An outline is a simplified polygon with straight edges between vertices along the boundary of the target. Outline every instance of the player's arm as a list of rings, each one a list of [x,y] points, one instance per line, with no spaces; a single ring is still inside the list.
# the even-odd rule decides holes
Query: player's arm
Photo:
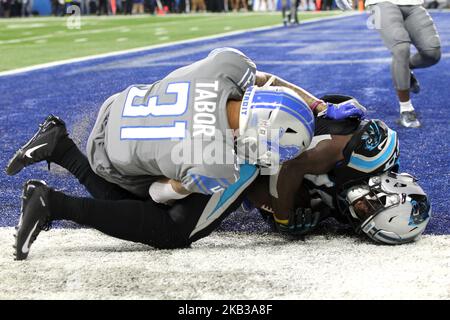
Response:
[[[303,182],[304,174],[324,174],[332,170],[336,163],[344,159],[342,152],[349,138],[345,136],[332,136],[332,140],[326,140],[322,141],[315,147],[302,153],[299,157],[283,164],[278,175],[278,179],[274,182],[276,191],[271,190],[272,197],[271,201],[275,214],[275,218],[281,221],[288,221],[298,206],[298,192]]]
[[[184,198],[190,194],[191,192],[183,187],[181,182],[173,179],[164,178],[152,183],[149,189],[149,193],[153,201],[166,204],[172,201],[177,200]]]
[[[150,186],[149,191],[150,196],[155,202],[167,204],[172,201],[182,199],[192,193],[200,193],[208,195],[221,191],[225,189],[237,181],[239,174],[235,174],[231,177],[219,177],[215,176],[213,171],[209,174],[203,172],[203,170],[198,170],[194,166],[181,181],[165,178],[155,182]]]
[[[225,76],[236,85],[236,92],[232,92],[230,95],[230,99],[241,99],[241,96],[249,86],[253,86],[255,82],[256,66],[254,62],[242,52],[236,49],[224,47],[213,50],[208,57],[213,60],[213,65],[221,69]]]
[[[312,94],[300,87],[272,74],[260,71],[257,71],[256,76],[255,84],[260,87],[265,86],[280,86],[289,88],[296,92],[308,105],[313,111],[315,115],[327,109],[327,104],[323,101],[319,99]]]
[[[355,101],[349,101],[339,104],[333,104],[325,102],[304,89],[281,78],[272,74],[259,71],[256,74],[255,84],[258,86],[280,86],[289,88],[295,92],[305,101],[316,116],[324,116],[331,119],[339,120],[351,117],[363,118],[366,112],[365,108]]]
[[[210,195],[224,190],[236,182],[239,178],[239,169],[232,164],[213,164],[209,165],[204,164],[191,167],[185,174],[181,180],[181,187],[188,192],[193,193],[200,193]]]

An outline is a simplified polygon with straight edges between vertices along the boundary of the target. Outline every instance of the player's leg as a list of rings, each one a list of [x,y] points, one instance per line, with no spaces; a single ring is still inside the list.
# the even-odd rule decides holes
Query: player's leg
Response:
[[[29,181],[24,186],[22,210],[16,234],[16,259],[23,260],[28,256],[29,248],[42,230],[48,230],[47,226],[53,221],[68,220],[94,228],[108,235],[122,239],[147,244],[159,248],[176,248],[188,246],[190,241],[182,225],[175,221],[168,212],[169,207],[155,203],[151,200],[120,200],[116,201],[74,197],[50,189],[43,182],[35,181]],[[198,194],[194,194],[183,200],[189,202],[190,214],[185,217],[195,217],[199,210],[203,209],[209,197]]]
[[[411,77],[411,71],[409,67],[411,40],[405,26],[404,16],[401,7],[388,2],[383,2],[371,7],[380,23],[378,30],[385,44],[391,52],[392,58],[391,71],[394,85],[396,89],[400,105],[400,123],[406,127],[417,127],[421,125],[417,119],[410,99]]]
[[[73,140],[66,136],[59,141],[51,155],[48,159],[49,162],[54,162],[67,170],[75,176],[78,180],[94,198],[99,199],[111,200],[134,199],[140,199],[139,197],[115,184],[105,180],[94,172],[91,167],[86,156],[81,151],[73,141]]]
[[[48,188],[42,181],[30,181],[25,184],[23,193],[21,214],[16,234],[16,258],[20,260],[27,258],[29,247],[39,234],[41,230],[45,229],[49,222],[59,220],[70,220],[96,229],[111,236],[126,240],[144,243],[159,248],[176,248],[185,247],[197,240],[208,235],[220,224],[223,219],[240,205],[245,192],[258,175],[258,170],[253,166],[247,166],[241,169],[241,177],[234,185],[222,193],[212,197],[201,194],[192,194],[185,198],[177,201],[171,207],[156,203],[150,199],[145,201],[139,200],[121,200],[117,201],[72,197]]]
[[[410,58],[410,65],[411,69],[426,68],[434,65],[440,61],[441,55],[441,46],[440,39],[433,21],[431,17],[425,8],[421,6],[414,6],[408,9],[408,15],[405,21],[405,26],[409,33],[410,37],[418,52]]]
[[[24,189],[21,217],[17,228],[15,248],[16,259],[21,260],[26,259],[31,245],[42,230],[48,230],[48,226],[52,221],[69,220],[95,229],[113,237],[125,240],[142,243],[163,249],[181,248],[189,246],[192,242],[208,235],[215,229],[226,216],[237,208],[242,198],[237,199],[223,211],[211,218],[211,223],[202,226],[197,230],[197,225],[210,199],[210,196],[199,194],[193,194],[184,199],[178,201],[171,207],[156,203],[151,200],[123,200],[115,201],[87,198],[73,197],[49,188],[41,181],[30,181],[25,184]],[[198,231],[192,236],[194,230]]]
[[[300,0],[291,0],[291,5],[290,22],[292,24],[299,24],[298,15],[298,8]]]
[[[282,15],[284,27],[285,25],[286,27],[289,21],[289,17],[286,15],[287,9],[287,0],[281,0],[282,10]]]
[[[88,191],[94,198],[105,199],[135,199],[136,196],[114,184],[105,180],[93,172],[86,157],[78,148],[73,141],[68,135],[64,122],[57,117],[51,115],[46,119],[37,132],[28,142],[17,151],[10,161],[6,169],[7,174],[11,175],[15,175],[25,167],[38,162],[44,161],[56,163],[69,171],[85,186]]]

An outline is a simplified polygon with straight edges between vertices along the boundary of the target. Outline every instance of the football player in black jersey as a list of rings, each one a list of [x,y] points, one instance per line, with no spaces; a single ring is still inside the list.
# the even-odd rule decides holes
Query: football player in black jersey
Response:
[[[397,174],[399,150],[398,139],[396,132],[388,128],[382,121],[353,118],[335,121],[318,116],[316,120],[315,135],[308,150],[297,158],[283,164],[278,174],[270,177],[260,176],[247,195],[251,203],[261,211],[264,217],[270,217],[279,231],[291,235],[304,235],[316,227],[319,222],[331,216],[342,222],[351,224],[358,233],[362,231],[375,241],[391,244],[397,244],[409,242],[417,238],[424,230],[431,215],[431,208],[425,193],[420,187],[414,177],[406,174]],[[347,96],[331,95],[321,98],[326,101],[339,103],[354,98]]]

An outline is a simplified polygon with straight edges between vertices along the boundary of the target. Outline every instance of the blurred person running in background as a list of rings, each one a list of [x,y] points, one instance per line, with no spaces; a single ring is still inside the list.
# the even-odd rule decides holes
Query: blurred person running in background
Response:
[[[293,25],[299,24],[298,15],[297,13],[300,0],[290,0],[290,10],[288,14],[286,14],[287,8],[287,1],[289,0],[282,0],[282,11],[283,23],[286,27],[289,23]]]
[[[433,21],[427,10],[423,6],[424,0],[367,0],[365,3],[366,7],[370,9],[375,27],[379,32],[385,44],[391,52],[393,57],[391,68],[393,80],[399,101],[400,107],[400,116],[398,123],[404,127],[413,128],[417,128],[421,126],[410,98],[410,92],[417,94],[420,92],[420,85],[412,69],[426,68],[432,66],[438,63],[441,57],[441,46],[440,39]],[[337,0],[336,3],[339,8],[343,10],[352,10],[352,0]],[[415,46],[418,52],[411,56],[411,43]]]

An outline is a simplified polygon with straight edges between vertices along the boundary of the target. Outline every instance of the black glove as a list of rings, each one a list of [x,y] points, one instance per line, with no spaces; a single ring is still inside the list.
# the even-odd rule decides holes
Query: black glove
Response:
[[[289,216],[289,220],[279,220],[275,218],[275,221],[278,231],[283,234],[296,236],[303,235],[311,231],[316,227],[320,220],[320,211],[314,211],[309,208],[297,208],[294,213]]]

